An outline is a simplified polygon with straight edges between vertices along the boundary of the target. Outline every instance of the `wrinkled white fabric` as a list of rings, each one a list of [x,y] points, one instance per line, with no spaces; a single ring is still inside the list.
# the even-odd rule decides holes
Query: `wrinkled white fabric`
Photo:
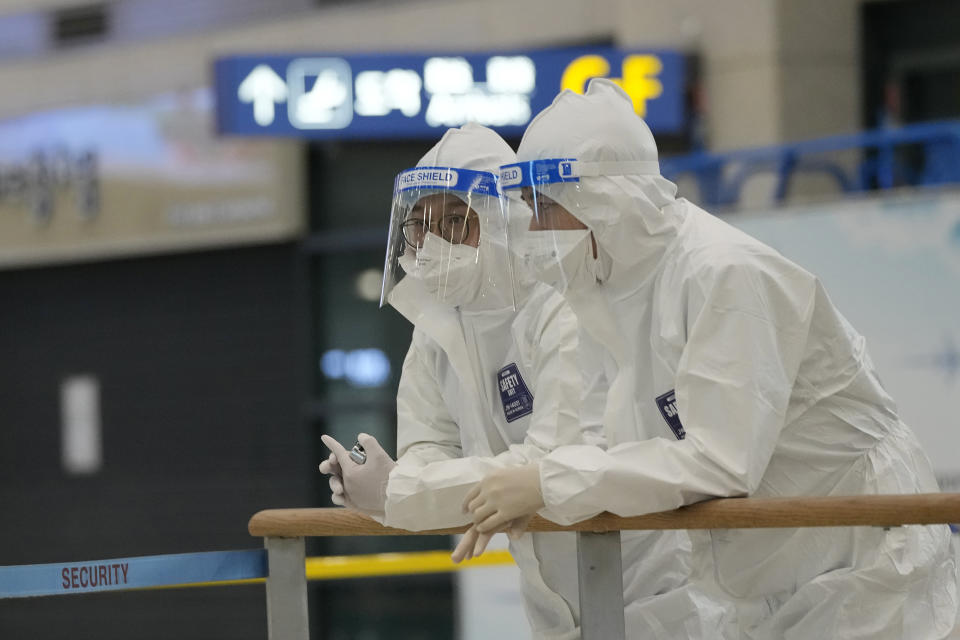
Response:
[[[468,524],[470,518],[459,510],[463,499],[476,482],[493,469],[535,461],[573,436],[601,446],[599,412],[602,408],[603,387],[587,396],[587,406],[576,413],[584,385],[590,388],[590,380],[576,380],[580,371],[597,371],[599,366],[585,359],[598,349],[578,349],[576,320],[557,294],[543,286],[532,293],[515,316],[498,319],[489,311],[461,320],[466,343],[482,347],[485,358],[479,367],[487,370],[479,389],[469,380],[480,375],[456,371],[463,360],[456,358],[458,340],[455,322],[448,332],[440,329],[437,314],[420,315],[404,366],[398,398],[398,467],[391,473],[386,504],[386,524],[415,530]],[[624,532],[623,537],[624,596],[630,638],[646,638],[652,629],[671,629],[665,637],[715,638],[726,613],[695,590],[685,588],[689,569],[690,540],[682,531],[658,533]],[[575,538],[573,534],[529,534],[511,543],[511,551],[521,570],[526,607],[535,638],[577,638],[579,618]],[[496,372],[507,363],[514,363],[535,397],[535,413],[508,424],[505,419],[496,385]],[[696,616],[679,615],[670,603],[689,603],[692,599],[701,605]],[[414,283],[405,281],[396,287],[394,297],[409,299],[403,290]],[[581,420],[593,425],[593,430],[580,434]],[[699,631],[688,636],[673,633],[681,628],[685,635],[692,624]]]
[[[608,303],[604,319],[578,302],[598,293],[569,296],[585,330],[607,336],[619,333],[628,348],[628,387],[613,381],[605,416],[609,450],[586,446],[559,447],[541,462],[541,483],[548,517],[569,524],[607,510],[625,516],[667,510],[715,496],[798,496],[936,492],[938,488],[928,460],[876,376],[863,339],[838,312],[815,277],[766,246],[682,199],[673,199],[674,187],[662,178],[647,176],[598,176],[555,188],[549,195],[577,214],[614,258],[610,278],[599,290]],[[956,567],[947,526],[907,526],[893,529],[843,528],[693,532],[698,583],[719,597],[735,603],[742,638],[884,638],[909,640],[942,638],[952,630],[958,607]],[[647,139],[624,93],[610,82],[593,80],[586,97],[565,92],[530,126],[517,154],[522,160],[546,157],[617,160],[650,159],[656,147],[620,142]],[[619,370],[617,352],[608,354],[608,368]]]
[[[600,419],[607,384],[598,348],[582,348],[575,315],[556,292],[543,285],[519,286],[516,309],[505,303],[506,297],[481,291],[476,301],[453,307],[439,303],[416,279],[406,278],[391,291],[390,303],[416,326],[401,375],[398,397],[398,465],[391,473],[387,487],[386,524],[416,531],[469,523],[469,516],[461,512],[461,502],[472,487],[491,469],[533,462],[560,445],[578,441],[603,446]],[[525,606],[534,638],[561,639],[580,637],[575,534],[527,534],[511,544],[511,552],[520,569]],[[689,572],[690,539],[680,531],[653,535],[623,534],[624,597],[629,611],[648,618],[643,630],[654,624],[671,628],[671,608],[660,603],[658,594],[674,591],[686,583]],[[513,159],[512,151],[492,131],[471,126],[449,132],[421,164],[492,170]],[[518,376],[534,399],[534,413],[507,420],[500,384],[502,370]],[[716,628],[721,615],[708,610],[696,623],[707,630]],[[689,637],[714,637],[707,631]]]

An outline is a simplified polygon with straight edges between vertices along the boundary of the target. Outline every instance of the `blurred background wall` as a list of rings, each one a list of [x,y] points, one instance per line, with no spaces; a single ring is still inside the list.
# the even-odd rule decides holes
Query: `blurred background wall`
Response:
[[[476,59],[544,50],[655,52],[681,60],[676,129],[656,134],[664,157],[733,150],[960,117],[960,5],[950,0],[538,0],[374,1],[280,0],[0,0],[0,514],[0,565],[257,546],[244,530],[248,517],[260,508],[328,505],[326,482],[314,469],[326,454],[319,433],[350,439],[366,430],[394,449],[396,384],[412,328],[396,312],[377,306],[393,176],[418,160],[446,128],[368,135],[237,133],[224,124],[216,63],[237,58],[421,55]],[[879,369],[903,389],[906,415],[934,456],[944,485],[960,489],[958,403],[956,254],[960,252],[960,204],[949,194],[896,201],[881,193],[864,205],[841,204],[838,184],[819,175],[792,178],[786,199],[772,204],[773,173],[751,178],[723,209],[731,219],[826,277],[849,302],[855,323],[877,347]],[[502,636],[523,623],[513,572],[454,577],[439,575],[310,585],[314,638],[476,638]],[[262,587],[93,595],[0,603],[0,638],[262,638],[266,634]],[[447,538],[312,540],[311,555],[448,547]],[[856,168],[870,153],[855,149],[832,154],[839,166]],[[913,232],[921,239],[891,259],[877,252]],[[888,288],[878,273],[854,269],[865,257],[885,263]],[[880,322],[908,304],[921,323]],[[700,202],[706,197],[697,181],[681,180],[681,192]],[[560,85],[537,84],[529,94],[548,103]],[[881,230],[863,242],[851,215]],[[230,96],[230,108],[251,118],[253,106]],[[500,129],[515,147],[523,124]],[[271,120],[287,108],[271,103]],[[477,617],[477,601],[494,614]],[[782,211],[780,204],[813,204]],[[833,237],[829,252],[818,240]]]

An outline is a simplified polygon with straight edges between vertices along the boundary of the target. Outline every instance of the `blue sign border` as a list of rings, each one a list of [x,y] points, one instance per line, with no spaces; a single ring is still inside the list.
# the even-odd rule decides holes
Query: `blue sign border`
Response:
[[[298,129],[289,122],[286,104],[276,103],[277,115],[269,125],[261,126],[254,121],[252,104],[239,101],[237,94],[240,83],[259,65],[266,65],[282,78],[286,78],[287,67],[295,60],[323,58],[341,60],[348,65],[354,82],[358,72],[397,69],[415,70],[422,77],[425,60],[435,57],[456,57],[465,59],[473,68],[474,82],[486,82],[486,61],[493,56],[527,56],[534,62],[536,69],[536,86],[530,97],[530,119],[550,104],[560,90],[562,73],[573,60],[588,55],[602,56],[609,64],[611,77],[619,77],[625,56],[648,54],[656,56],[663,66],[656,78],[664,87],[659,97],[648,101],[645,119],[655,134],[682,133],[687,123],[686,99],[687,67],[685,54],[674,50],[651,49],[624,50],[608,47],[577,47],[552,49],[462,53],[445,52],[379,54],[339,54],[331,52],[306,53],[297,55],[239,55],[218,59],[214,65],[217,129],[220,134],[228,135],[328,139],[407,139],[430,138],[442,134],[448,126],[429,126],[424,118],[430,95],[421,87],[421,110],[416,116],[408,117],[396,110],[381,116],[364,116],[355,113],[347,126],[335,129]],[[527,127],[523,125],[490,126],[504,136],[520,136]]]

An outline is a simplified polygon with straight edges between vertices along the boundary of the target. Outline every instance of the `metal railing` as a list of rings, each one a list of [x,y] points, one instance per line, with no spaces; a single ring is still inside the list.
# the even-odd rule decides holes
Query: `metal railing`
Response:
[[[792,179],[799,174],[827,175],[844,194],[904,186],[930,186],[960,182],[960,121],[940,121],[863,132],[726,152],[696,152],[660,158],[661,173],[673,182],[688,175],[697,184],[699,195],[692,200],[708,208],[729,207],[738,203],[747,180],[759,174],[773,175],[775,179],[771,195],[773,203],[781,204],[788,197]],[[386,245],[387,233],[381,226],[338,230],[312,234],[302,242],[303,251],[312,254],[327,254],[366,249],[379,249]],[[839,152],[861,154],[851,168],[830,155]],[[919,153],[904,153],[912,146],[919,148]]]
[[[834,136],[799,142],[717,153],[700,152],[661,159],[661,173],[672,180],[687,175],[694,177],[699,189],[698,202],[709,207],[722,207],[736,204],[747,180],[757,174],[773,174],[775,178],[772,200],[780,204],[788,195],[791,179],[799,173],[812,173],[830,176],[844,193],[891,188],[898,186],[926,186],[960,182],[960,121],[947,121],[908,125],[894,129],[881,129],[854,134]],[[829,156],[835,152],[860,151],[862,156],[852,169]]]
[[[711,500],[671,511],[624,518],[606,514],[569,526],[562,526],[535,516],[528,526],[527,532],[576,532],[578,536],[578,555],[581,631],[583,640],[614,640],[625,637],[620,542],[620,530],[775,528],[862,526],[891,527],[905,525],[960,523],[960,494],[938,493],[934,494],[791,498],[736,498]],[[466,527],[414,532],[383,526],[363,515],[342,508],[268,509],[253,515],[247,527],[252,536],[263,537],[268,556],[269,573],[266,590],[269,640],[308,640],[307,592],[304,571],[305,537],[405,535],[430,535],[462,533]]]
[[[416,532],[384,527],[359,513],[338,509],[283,509],[258,512],[247,526],[251,535],[265,538],[265,549],[223,551],[0,567],[0,599],[76,594],[103,591],[233,585],[266,582],[268,631],[270,640],[306,640],[308,636],[306,581],[450,571],[473,566],[489,566],[511,561],[506,551],[496,550],[462,564],[453,566],[448,551],[439,551],[305,559],[305,536],[429,535],[459,533],[466,527]],[[582,638],[611,640],[624,637],[620,530],[636,530],[823,527],[832,526],[887,526],[960,523],[960,493],[932,494],[837,497],[716,499],[667,512],[624,518],[604,514],[571,526],[561,526],[536,516],[528,525],[528,532],[576,532],[578,536],[578,558]]]

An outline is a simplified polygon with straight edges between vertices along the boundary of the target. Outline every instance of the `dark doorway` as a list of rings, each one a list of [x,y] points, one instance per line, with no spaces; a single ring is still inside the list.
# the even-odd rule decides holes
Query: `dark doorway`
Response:
[[[396,396],[403,360],[411,339],[412,325],[390,306],[379,308],[379,286],[385,254],[394,176],[415,164],[432,145],[432,141],[313,144],[308,151],[308,176],[311,229],[305,248],[310,260],[313,353],[312,398],[308,408],[314,439],[314,462],[319,464],[329,453],[318,437],[326,432],[349,446],[360,431],[374,435],[391,455],[396,455]],[[361,637],[407,639],[447,639],[455,636],[455,584],[450,573],[313,583],[310,591],[312,637],[333,640]],[[413,537],[321,538],[309,540],[309,555],[343,555],[451,548],[448,537]],[[317,504],[330,506],[327,478],[317,474],[315,487]],[[368,368],[359,378],[340,363],[366,355]]]
[[[861,10],[862,40],[863,44],[864,122],[867,128],[960,117],[960,4],[952,0],[897,0],[888,2],[864,2]]]
[[[246,533],[247,519],[262,508],[309,505],[312,468],[301,411],[306,385],[304,272],[296,245],[280,245],[0,272],[0,505],[5,523],[0,529],[0,564],[76,561],[166,553],[255,548],[263,544]],[[247,586],[0,600],[0,638],[181,639],[244,638],[260,640],[267,635],[263,587]],[[99,384],[103,451],[101,468],[87,475],[73,475],[61,465],[60,384],[75,373],[94,377]]]

